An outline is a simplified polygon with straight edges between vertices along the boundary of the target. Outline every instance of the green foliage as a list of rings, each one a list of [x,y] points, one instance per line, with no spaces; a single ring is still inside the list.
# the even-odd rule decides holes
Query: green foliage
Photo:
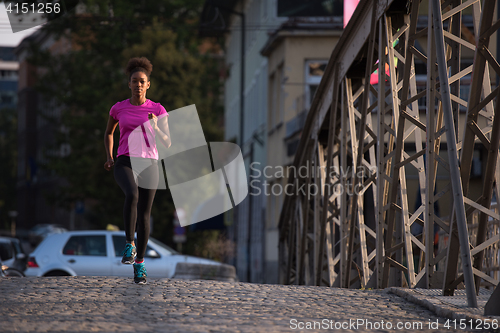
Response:
[[[218,230],[200,230],[200,231],[190,234],[188,240],[192,241],[187,245],[193,247],[193,249],[186,249],[197,256],[198,256],[215,260],[221,262],[227,262],[235,256],[235,243],[226,237],[225,233]]]
[[[218,76],[219,61],[215,58],[199,54],[198,50],[197,27],[202,0],[152,1],[84,1],[90,14],[83,16],[76,15],[74,10],[50,22],[44,29],[64,41],[72,43],[73,47],[59,53],[43,49],[38,45],[31,45],[31,61],[42,69],[37,88],[45,100],[51,101],[61,112],[60,116],[44,115],[52,123],[55,136],[54,148],[69,142],[72,152],[66,157],[53,156],[45,167],[66,180],[68,185],[50,196],[53,204],[69,207],[77,200],[86,200],[86,219],[99,229],[110,223],[122,226],[123,194],[114,180],[113,174],[104,170],[105,155],[103,138],[110,107],[115,103],[130,97],[130,93],[124,68],[130,57],[144,56],[150,59],[154,66],[147,98],[160,103],[169,111],[187,105],[196,104],[207,141],[220,141],[222,137],[221,121],[223,109],[219,98],[220,84]],[[154,218],[154,237],[171,244],[171,220],[174,208],[169,190],[158,190],[156,196],[152,214]],[[119,139],[118,130],[114,138],[115,157]]]

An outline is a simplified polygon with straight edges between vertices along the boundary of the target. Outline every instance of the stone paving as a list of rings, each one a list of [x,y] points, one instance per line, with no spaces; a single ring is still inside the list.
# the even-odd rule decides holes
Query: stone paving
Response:
[[[444,328],[446,319],[435,315],[425,308],[408,302],[398,296],[384,291],[341,289],[321,287],[291,286],[174,279],[149,279],[148,285],[135,285],[131,279],[111,277],[29,277],[25,278],[0,278],[0,332],[48,331],[149,332],[319,332],[333,331],[380,332],[409,331],[409,329],[397,330],[397,324],[413,326],[416,331],[439,332],[461,332],[465,330]],[[316,322],[316,329],[307,329]]]
[[[439,316],[448,318],[468,321],[472,319],[478,323],[487,319],[495,319],[500,323],[500,316],[484,316],[485,306],[494,291],[481,288],[478,295],[476,296],[477,302],[477,308],[468,307],[468,303],[467,294],[465,289],[455,290],[454,296],[442,296],[442,289],[423,289],[419,288],[411,289],[407,288],[389,287],[388,291],[401,297],[415,304],[418,304],[430,310]]]

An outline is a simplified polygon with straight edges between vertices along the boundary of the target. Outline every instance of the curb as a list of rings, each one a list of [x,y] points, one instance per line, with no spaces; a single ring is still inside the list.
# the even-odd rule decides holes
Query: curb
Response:
[[[438,316],[453,320],[465,319],[467,321],[471,320],[479,322],[484,322],[485,319],[500,319],[500,317],[479,315],[472,313],[466,308],[460,308],[444,302],[434,297],[423,295],[414,290],[405,288],[394,287],[390,287],[385,289],[386,292],[399,296],[410,302],[426,308],[433,312]],[[490,330],[490,332],[500,332],[500,328],[496,330]]]
[[[235,268],[234,266],[225,264],[213,265],[182,262],[178,262],[176,266],[174,278],[185,279],[194,279],[213,280],[227,282],[234,282],[238,281]]]

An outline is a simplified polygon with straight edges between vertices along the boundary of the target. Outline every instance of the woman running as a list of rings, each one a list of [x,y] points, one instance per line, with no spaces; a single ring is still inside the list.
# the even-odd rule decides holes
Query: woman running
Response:
[[[122,260],[122,264],[133,264],[134,272],[134,282],[138,284],[145,284],[147,275],[144,263],[144,258],[150,231],[150,214],[158,182],[158,151],[156,147],[156,141],[160,141],[168,148],[170,144],[167,119],[168,114],[163,106],[146,98],[146,93],[150,86],[150,76],[153,66],[147,58],[142,57],[130,59],[126,68],[129,77],[128,84],[131,91],[131,98],[124,100],[113,105],[110,111],[107,126],[104,137],[104,142],[107,158],[104,168],[108,171],[114,166],[114,178],[125,194],[125,200],[123,214],[126,237],[126,244]],[[120,127],[120,139],[115,163],[113,157],[113,133],[118,123]],[[134,241],[135,232],[137,230],[137,245]]]

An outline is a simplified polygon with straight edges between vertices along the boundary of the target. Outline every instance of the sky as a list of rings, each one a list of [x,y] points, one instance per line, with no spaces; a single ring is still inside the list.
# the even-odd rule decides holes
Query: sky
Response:
[[[8,46],[12,47],[16,46],[21,42],[23,38],[30,35],[36,31],[40,26],[14,33],[12,31],[5,6],[3,2],[0,5],[0,47],[4,46]]]

